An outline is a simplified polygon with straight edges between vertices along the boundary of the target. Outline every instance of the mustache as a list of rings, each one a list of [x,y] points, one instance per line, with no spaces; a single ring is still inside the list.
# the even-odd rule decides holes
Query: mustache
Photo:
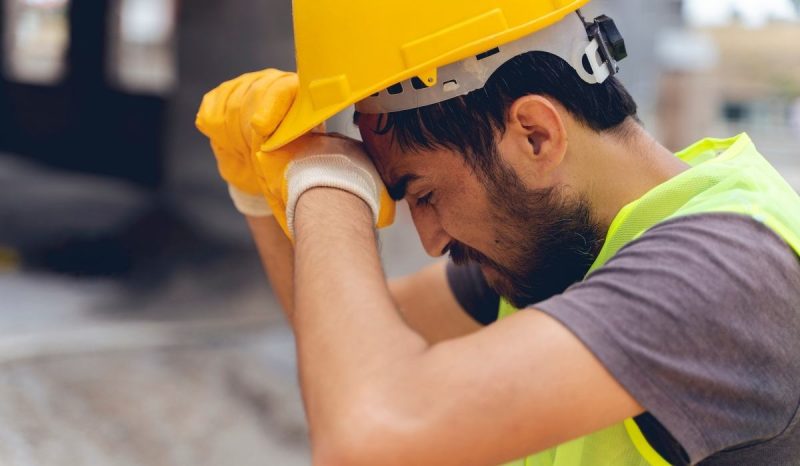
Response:
[[[453,263],[459,266],[466,265],[472,263],[488,265],[496,265],[495,262],[482,253],[459,242],[453,240],[448,247],[449,256]]]

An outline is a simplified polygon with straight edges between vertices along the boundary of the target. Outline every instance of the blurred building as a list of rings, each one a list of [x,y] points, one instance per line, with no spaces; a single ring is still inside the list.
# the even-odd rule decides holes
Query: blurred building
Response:
[[[779,0],[756,2],[732,0],[685,0],[674,2],[685,17],[681,26],[669,28],[661,34],[656,48],[661,70],[658,110],[658,129],[662,140],[673,150],[678,150],[700,138],[712,135],[729,135],[747,130],[766,142],[771,150],[786,151],[790,144],[791,121],[794,117],[794,104],[800,96],[800,23],[798,19],[798,2]]]
[[[730,25],[706,31],[718,47],[720,58],[719,65],[713,73],[722,104],[722,118],[732,127],[757,127],[757,131],[783,130],[789,126],[793,105],[800,96],[800,22],[777,22],[756,30],[748,29],[741,25]]]
[[[194,118],[203,94],[221,82],[242,73],[271,66],[293,69],[293,56],[290,2],[243,0],[226,1],[196,0],[182,5],[178,0],[0,0],[0,178],[0,246],[19,250],[27,263],[45,263],[45,267],[80,273],[116,274],[141,257],[174,253],[186,248],[170,243],[169,238],[192,237],[195,241],[250,245],[242,218],[232,209],[206,139],[194,128]],[[143,231],[164,239],[161,243],[141,239]]]
[[[3,51],[2,73],[0,77],[0,121],[4,122],[0,140],[0,150],[27,157],[53,167],[118,177],[146,187],[157,187],[163,178],[162,162],[166,102],[175,81],[174,40],[175,34],[175,3],[169,0],[109,0],[99,1],[77,0],[4,0],[0,25],[0,47]]]

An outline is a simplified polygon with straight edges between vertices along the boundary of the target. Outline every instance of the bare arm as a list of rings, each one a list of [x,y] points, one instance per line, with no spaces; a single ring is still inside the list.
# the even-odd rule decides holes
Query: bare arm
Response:
[[[480,330],[481,326],[463,310],[453,294],[446,277],[446,262],[439,262],[425,268],[414,274],[390,281],[389,289],[401,314],[408,325],[426,339],[430,343],[435,343],[463,336]]]
[[[295,326],[301,381],[310,426],[315,464],[326,465],[418,464],[461,465],[500,464],[591,433],[641,413],[643,409],[610,374],[578,338],[557,321],[535,310],[520,313],[471,335],[434,345],[428,344],[404,323],[389,293],[380,264],[370,213],[365,203],[346,193],[329,189],[314,189],[303,195],[297,207],[296,306]]]
[[[390,281],[389,286],[390,292],[408,325],[422,336],[430,343],[438,342],[462,336],[478,330],[482,327],[465,313],[451,292],[446,276],[445,263],[441,262],[430,266],[414,274]],[[293,290],[294,257],[292,245],[273,218],[269,217],[264,218],[246,217],[267,275],[288,319],[292,321],[293,306]]]
[[[263,265],[273,290],[282,306],[284,313],[289,321],[293,321],[294,297],[293,281],[294,257],[292,244],[273,217],[248,217],[247,220]]]

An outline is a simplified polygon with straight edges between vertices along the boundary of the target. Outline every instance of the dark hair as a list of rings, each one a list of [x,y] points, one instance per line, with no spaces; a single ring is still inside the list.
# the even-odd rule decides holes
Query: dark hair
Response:
[[[463,96],[420,108],[382,115],[375,130],[379,134],[392,133],[393,140],[405,151],[440,148],[456,151],[463,154],[473,169],[481,168],[485,172],[490,171],[495,161],[495,134],[504,134],[508,109],[515,100],[526,95],[536,94],[549,96],[561,103],[578,121],[598,132],[618,130],[628,117],[637,118],[637,106],[632,97],[618,80],[612,77],[602,84],[591,85],[585,82],[569,64],[557,56],[543,52],[528,52],[507,62],[494,73],[483,88]]]

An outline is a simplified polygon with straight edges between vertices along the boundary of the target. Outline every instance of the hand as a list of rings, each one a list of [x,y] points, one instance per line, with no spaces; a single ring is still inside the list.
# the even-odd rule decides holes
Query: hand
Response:
[[[225,83],[205,95],[196,119],[196,127],[210,139],[222,178],[227,181],[235,204],[242,213],[258,216],[270,215],[270,211],[262,196],[254,167],[255,153],[277,128],[291,106],[297,93],[298,83],[296,74],[271,69],[246,74]]]
[[[351,193],[362,199],[372,210],[374,226],[381,228],[391,225],[394,221],[395,205],[374,166],[359,142],[342,136],[314,134],[308,134],[276,151],[268,153],[258,152],[256,169],[262,190],[279,224],[290,239],[294,237],[294,214],[298,199],[305,192],[316,187],[326,187],[337,188]]]

